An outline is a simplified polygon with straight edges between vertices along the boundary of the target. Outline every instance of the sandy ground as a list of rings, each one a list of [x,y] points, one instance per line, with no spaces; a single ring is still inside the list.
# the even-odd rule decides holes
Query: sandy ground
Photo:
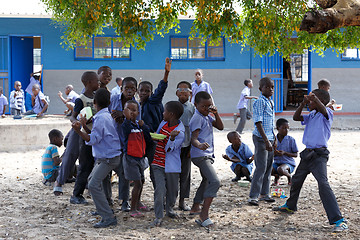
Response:
[[[259,207],[250,206],[246,203],[250,187],[242,187],[230,181],[234,176],[229,167],[230,163],[220,158],[228,143],[226,139],[226,131],[215,133],[216,160],[214,164],[222,184],[217,197],[213,203],[210,214],[215,225],[208,233],[204,228],[198,227],[194,221],[196,218],[189,216],[187,212],[178,211],[180,218],[176,220],[165,218],[161,227],[153,228],[149,226],[155,217],[153,212],[146,213],[143,219],[133,219],[126,213],[119,212],[119,203],[115,200],[114,209],[119,222],[118,226],[105,229],[95,229],[91,226],[98,220],[88,214],[95,209],[92,200],[88,199],[91,204],[84,206],[70,205],[69,200],[74,184],[65,184],[64,189],[64,195],[59,197],[52,195],[52,189],[41,184],[41,157],[43,149],[34,151],[11,153],[1,152],[0,158],[0,239],[92,239],[99,238],[110,239],[115,238],[136,239],[267,239],[359,239],[360,229],[360,188],[359,184],[360,178],[360,131],[356,131],[333,131],[329,146],[331,154],[328,164],[328,175],[330,183],[339,203],[342,213],[349,221],[349,230],[344,233],[336,234],[332,233],[319,197],[316,182],[312,175],[309,175],[302,190],[299,202],[299,210],[294,216],[271,211],[272,207],[284,203],[284,199],[277,198],[275,205],[261,202]],[[146,171],[147,177],[143,198],[144,203],[151,207],[153,206],[153,189]],[[199,170],[193,165],[192,174],[191,197],[199,184],[200,180]],[[301,143],[302,131],[291,131],[290,134],[297,140],[299,150],[305,148]],[[251,138],[251,132],[247,131],[241,138],[253,149]],[[113,197],[117,197],[117,184],[113,184]],[[284,184],[283,188],[288,192],[288,188]],[[282,177],[281,182],[285,183],[286,179]],[[191,199],[187,201],[191,205]]]

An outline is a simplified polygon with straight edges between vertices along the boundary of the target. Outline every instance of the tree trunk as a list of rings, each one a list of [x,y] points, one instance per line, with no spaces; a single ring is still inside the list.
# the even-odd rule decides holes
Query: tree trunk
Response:
[[[328,8],[321,10],[314,10],[306,13],[300,27],[300,30],[309,32],[310,33],[325,33],[329,30],[342,27],[349,26],[360,26],[360,0],[337,0],[337,3],[330,8]],[[321,0],[316,0],[320,6],[328,6],[333,4],[333,1]]]

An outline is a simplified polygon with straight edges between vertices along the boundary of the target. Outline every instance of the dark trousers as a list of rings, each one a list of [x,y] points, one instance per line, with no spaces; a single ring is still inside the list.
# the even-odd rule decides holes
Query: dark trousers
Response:
[[[124,201],[128,201],[129,199],[129,194],[130,186],[129,181],[125,178],[123,164],[123,158],[124,154],[122,153],[121,155],[120,162],[117,168],[116,168],[113,170],[117,173],[119,180],[119,194],[118,199]]]
[[[190,192],[191,169],[191,163],[190,152],[191,144],[190,146],[181,148],[181,152],[180,156],[181,160],[181,164],[180,183],[180,198],[189,198]]]
[[[292,178],[292,183],[290,191],[290,196],[286,203],[289,208],[296,211],[297,209],[297,204],[301,188],[308,174],[312,173],[318,183],[319,193],[320,197],[328,218],[330,225],[339,220],[343,218],[342,217],[337,201],[333,192],[329,184],[327,176],[327,164],[329,152],[326,148],[319,148],[317,149],[306,149],[300,153],[301,160],[293,177]]]
[[[152,165],[151,164],[153,161],[154,156],[156,148],[156,143],[153,141],[149,142],[151,143],[147,143],[145,154],[145,157],[147,157],[149,165],[150,174],[150,178],[152,182],[154,190],[155,188],[155,179]]]
[[[79,165],[78,171],[74,188],[73,192],[73,196],[74,196],[78,197],[82,195],[85,189],[87,184],[87,180],[94,166],[94,158],[92,154],[92,147],[87,145],[86,145],[84,140],[81,140],[80,143]]]

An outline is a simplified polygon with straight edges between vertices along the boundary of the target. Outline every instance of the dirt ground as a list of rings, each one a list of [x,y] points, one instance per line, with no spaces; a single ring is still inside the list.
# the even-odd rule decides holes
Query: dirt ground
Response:
[[[88,213],[95,210],[92,200],[88,199],[91,204],[84,206],[70,205],[69,200],[74,184],[65,184],[64,189],[64,195],[59,197],[54,196],[50,187],[44,186],[41,182],[41,157],[43,149],[33,151],[9,153],[5,152],[0,152],[0,239],[93,239],[97,238],[108,239],[118,238],[129,239],[304,239],[359,239],[360,229],[360,170],[360,131],[333,131],[329,144],[330,158],[328,165],[328,177],[339,204],[342,213],[349,221],[349,230],[338,234],[332,233],[319,197],[316,182],[312,175],[308,176],[300,196],[298,213],[291,215],[271,211],[272,207],[284,203],[284,199],[277,198],[275,204],[261,203],[259,207],[248,206],[247,201],[249,187],[243,187],[230,181],[234,176],[229,167],[230,163],[220,157],[228,144],[226,137],[227,131],[215,132],[215,139],[216,157],[214,166],[217,170],[222,185],[211,207],[210,216],[216,225],[208,232],[194,223],[195,217],[189,216],[188,212],[177,211],[181,217],[176,220],[165,218],[161,227],[155,228],[149,226],[155,217],[153,211],[146,213],[143,219],[133,219],[128,214],[119,211],[119,202],[115,201],[114,208],[118,221],[118,226],[105,229],[95,229],[91,226],[98,220]],[[153,190],[146,170],[146,180],[143,197],[144,204],[153,207]],[[200,173],[193,164],[192,173],[191,198],[200,182]],[[296,140],[300,151],[305,147],[301,143],[302,131],[298,130],[289,132]],[[242,134],[242,140],[253,149],[250,130]],[[117,184],[113,184],[113,196],[115,200],[118,193]],[[284,184],[283,188],[288,195],[288,187]],[[279,181],[285,184],[287,179],[283,178]],[[189,206],[192,199],[188,199]]]

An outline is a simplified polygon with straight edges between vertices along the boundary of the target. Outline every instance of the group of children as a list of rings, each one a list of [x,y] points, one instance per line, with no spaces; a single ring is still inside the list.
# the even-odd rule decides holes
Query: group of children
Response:
[[[51,144],[44,155],[43,166],[48,166],[47,158],[54,156],[54,169],[43,168],[44,177],[49,181],[55,179],[54,195],[62,194],[62,186],[77,158],[79,158],[79,167],[73,193],[69,201],[74,204],[87,204],[83,194],[86,184],[96,207],[95,215],[100,215],[102,220],[93,227],[102,228],[117,224],[117,219],[112,210],[111,187],[110,179],[112,170],[119,176],[119,200],[122,200],[121,211],[128,211],[131,217],[142,217],[144,212],[150,209],[140,201],[145,181],[144,170],[150,167],[150,176],[154,189],[154,209],[155,213],[154,226],[161,225],[165,210],[166,215],[171,218],[177,218],[174,208],[180,187],[179,208],[190,211],[190,215],[200,215],[196,223],[204,227],[210,227],[213,223],[209,216],[210,206],[220,187],[220,182],[214,167],[214,146],[213,127],[223,131],[224,126],[211,96],[211,87],[201,79],[201,71],[196,72],[196,81],[192,84],[185,81],[178,83],[176,94],[179,101],[171,101],[162,106],[162,100],[168,84],[168,78],[171,68],[171,62],[167,57],[165,65],[165,75],[154,92],[151,82],[143,81],[138,85],[137,80],[129,76],[121,80],[121,93],[111,96],[106,86],[111,81],[111,69],[106,66],[99,68],[98,75],[94,72],[85,72],[81,79],[85,88],[83,93],[76,99],[71,119],[73,130],[70,131],[60,170],[55,177],[61,159],[53,148],[62,144],[62,134],[49,134]],[[323,201],[331,225],[336,224],[335,231],[341,231],[347,229],[346,222],[342,217],[326,177],[327,141],[330,136],[330,128],[332,120],[332,111],[324,106],[330,101],[328,91],[315,90],[306,97],[294,115],[294,120],[306,124],[303,141],[307,148],[300,155],[302,159],[294,176],[290,175],[296,166],[293,158],[297,156],[298,150],[294,139],[287,135],[290,126],[285,119],[279,119],[276,124],[278,134],[274,135],[274,105],[271,99],[274,89],[274,82],[265,76],[259,83],[261,94],[254,104],[254,124],[253,141],[256,149],[254,155],[248,146],[241,141],[240,133],[233,131],[226,136],[231,144],[226,150],[225,159],[233,162],[231,169],[236,173],[235,182],[244,176],[251,184],[248,204],[257,206],[260,200],[271,202],[276,201],[269,195],[271,174],[275,175],[275,185],[280,175],[286,175],[291,186],[290,198],[283,206],[273,209],[291,213],[295,211],[300,190],[307,174],[312,172],[318,181],[321,199],[328,198],[332,201]],[[186,205],[184,200],[189,197],[191,162],[199,168],[202,180],[196,192],[191,209]],[[79,113],[86,107],[91,107],[94,117],[90,118]],[[312,111],[307,115],[300,114],[307,103]],[[129,204],[130,180],[134,183]],[[252,85],[251,80],[245,83],[250,89]],[[137,91],[139,96],[139,102],[134,98]],[[253,161],[256,167],[252,176]],[[47,177],[52,170],[55,176]],[[318,135],[311,134],[314,130]]]

